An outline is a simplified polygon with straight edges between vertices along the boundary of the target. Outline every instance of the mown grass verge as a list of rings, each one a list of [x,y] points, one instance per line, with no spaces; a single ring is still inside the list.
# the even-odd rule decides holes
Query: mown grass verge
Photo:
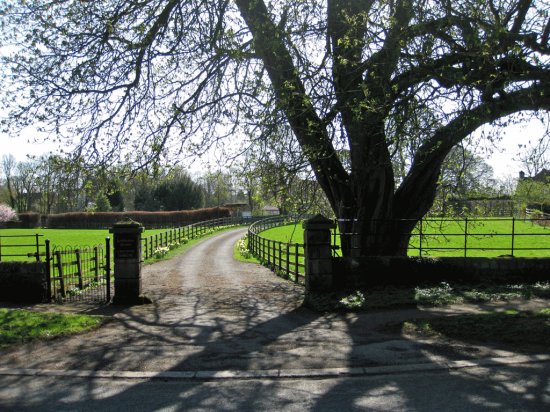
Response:
[[[106,322],[108,318],[97,316],[78,314],[66,314],[43,312],[37,312],[25,310],[13,309],[4,309],[0,308],[0,348],[36,340],[47,340],[63,336],[86,332],[97,328]]]
[[[385,330],[426,338],[447,338],[464,341],[481,343],[494,342],[521,345],[542,345],[550,349],[550,307],[536,312],[510,310],[498,312],[494,311],[476,314],[456,315],[431,319],[416,319],[405,321],[401,323],[387,326]]]
[[[255,257],[248,249],[248,239],[246,234],[234,244],[233,251],[233,258],[238,261],[249,263],[256,263],[261,264],[260,260]]]

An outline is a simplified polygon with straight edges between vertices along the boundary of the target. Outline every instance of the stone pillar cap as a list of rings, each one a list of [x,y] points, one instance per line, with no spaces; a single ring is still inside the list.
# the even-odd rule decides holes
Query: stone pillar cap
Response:
[[[303,229],[330,229],[335,227],[336,225],[334,221],[320,214],[317,214],[303,223]]]
[[[125,217],[124,219],[113,224],[113,228],[108,231],[112,234],[114,230],[125,229],[133,229],[133,231],[136,231],[143,232],[144,228],[142,224],[133,220],[129,217]]]

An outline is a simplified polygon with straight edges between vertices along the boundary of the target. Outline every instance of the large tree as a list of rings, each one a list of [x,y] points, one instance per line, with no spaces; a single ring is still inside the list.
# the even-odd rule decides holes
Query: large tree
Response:
[[[10,114],[12,128],[38,122],[57,135],[67,134],[80,137],[79,151],[105,154],[120,153],[137,161],[165,155],[170,148],[205,150],[226,135],[242,132],[258,137],[280,122],[288,123],[344,230],[359,233],[358,244],[363,254],[386,255],[405,254],[411,229],[433,204],[443,162],[453,148],[481,126],[518,113],[550,110],[549,4],[544,0],[420,0],[295,0],[281,1],[245,0],[108,0],[95,2],[75,0],[5,1],[0,43],[14,46],[16,51],[4,59],[4,71],[13,83],[7,84],[8,103],[18,96]],[[408,140],[410,131],[418,141],[403,178],[396,183],[392,158]],[[344,253],[349,253],[349,243],[343,238]],[[340,154],[349,154],[348,164],[343,163]]]

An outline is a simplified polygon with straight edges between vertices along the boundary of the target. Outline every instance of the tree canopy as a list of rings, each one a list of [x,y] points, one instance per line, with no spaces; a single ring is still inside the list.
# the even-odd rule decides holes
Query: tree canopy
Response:
[[[358,233],[358,246],[362,254],[393,255],[406,253],[409,235],[416,222],[430,209],[436,195],[442,164],[451,150],[483,125],[507,120],[513,115],[527,112],[546,113],[550,110],[550,6],[545,0],[324,0],[267,1],[263,0],[109,0],[98,2],[71,0],[6,1],[2,7],[2,43],[15,50],[3,57],[4,103],[11,108],[8,125],[11,130],[38,123],[57,136],[79,136],[79,150],[91,156],[108,156],[119,153],[140,163],[173,150],[203,151],[231,135],[247,136],[250,143],[266,137],[282,123],[289,125],[344,231]],[[404,148],[411,149],[398,176],[394,168],[396,156],[405,152]],[[350,253],[351,243],[343,238],[344,253]]]

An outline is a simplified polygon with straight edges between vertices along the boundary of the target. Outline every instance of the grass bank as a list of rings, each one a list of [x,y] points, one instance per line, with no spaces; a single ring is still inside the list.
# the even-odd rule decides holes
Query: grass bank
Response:
[[[525,345],[538,345],[546,348],[550,348],[550,307],[536,312],[510,310],[498,312],[493,311],[476,314],[458,315],[428,319],[417,319],[409,320],[396,324],[385,326],[386,330],[400,333],[404,335],[425,338],[444,338],[473,343],[488,343],[495,342],[514,345],[526,350]]]
[[[550,299],[550,282],[539,282],[532,284],[510,284],[506,285],[484,284],[450,284],[443,281],[440,285],[426,286],[420,286],[408,288],[395,286],[389,287],[382,287],[344,292],[336,292],[323,294],[310,292],[305,296],[304,305],[317,312],[356,312],[404,307],[433,306],[442,306],[454,304],[475,304],[495,302],[505,302],[534,299]]]
[[[11,345],[20,344],[36,340],[48,340],[53,338],[86,332],[97,328],[106,322],[108,318],[97,316],[78,314],[68,314],[37,312],[25,310],[13,309],[4,309],[0,308],[0,347],[5,347]]]

